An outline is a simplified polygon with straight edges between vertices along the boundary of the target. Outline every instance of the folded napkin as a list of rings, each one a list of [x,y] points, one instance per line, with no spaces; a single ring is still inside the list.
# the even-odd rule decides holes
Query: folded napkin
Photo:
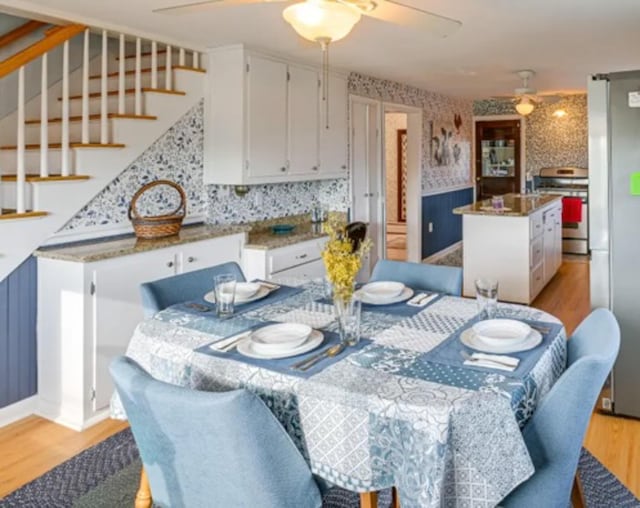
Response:
[[[520,360],[517,358],[501,355],[496,355],[481,353],[473,353],[468,359],[464,361],[464,365],[475,366],[503,370],[512,372],[518,367]]]
[[[417,307],[424,307],[430,302],[437,297],[438,297],[438,293],[418,293],[407,302],[407,305]]]
[[[221,351],[226,349],[228,347],[233,343],[241,340],[249,336],[252,330],[246,330],[242,332],[220,340],[208,346],[212,349]]]

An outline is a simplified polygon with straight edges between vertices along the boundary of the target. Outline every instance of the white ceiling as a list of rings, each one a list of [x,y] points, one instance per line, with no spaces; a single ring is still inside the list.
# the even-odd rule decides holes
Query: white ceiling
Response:
[[[537,72],[532,84],[540,92],[585,91],[588,74],[640,69],[640,0],[400,0],[407,4],[463,21],[462,29],[448,39],[438,39],[364,16],[347,38],[332,45],[330,55],[332,65],[378,77],[391,79],[450,95],[478,98],[510,93],[521,83],[513,71],[530,68]],[[133,31],[181,41],[201,47],[211,47],[241,42],[310,62],[318,62],[321,56],[316,45],[299,38],[280,15],[285,4],[217,5],[198,13],[178,16],[151,13],[152,9],[192,1],[188,0],[18,0],[0,1],[0,9],[14,12],[18,8],[84,22],[99,20],[103,26],[128,28]]]

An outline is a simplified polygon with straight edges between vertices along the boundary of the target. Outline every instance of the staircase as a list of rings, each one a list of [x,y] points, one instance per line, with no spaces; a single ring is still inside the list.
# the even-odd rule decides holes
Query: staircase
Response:
[[[43,39],[0,63],[0,79],[17,72],[17,110],[0,121],[0,281],[4,278],[127,167],[203,96],[205,71],[199,65],[199,53],[135,37],[77,25],[69,25],[48,30]],[[33,76],[33,68],[40,64],[40,95],[25,102],[25,74]],[[62,80],[50,84],[49,71],[54,66],[62,66]],[[78,55],[81,61],[73,61],[72,54]]]

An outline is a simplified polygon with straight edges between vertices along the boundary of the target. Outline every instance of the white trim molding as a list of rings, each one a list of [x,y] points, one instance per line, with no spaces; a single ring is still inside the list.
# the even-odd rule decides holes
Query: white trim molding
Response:
[[[35,414],[36,410],[38,397],[35,395],[0,409],[0,428],[32,415]]]
[[[422,263],[433,263],[439,259],[448,255],[456,250],[462,246],[462,241],[459,241],[443,249],[422,260]]]

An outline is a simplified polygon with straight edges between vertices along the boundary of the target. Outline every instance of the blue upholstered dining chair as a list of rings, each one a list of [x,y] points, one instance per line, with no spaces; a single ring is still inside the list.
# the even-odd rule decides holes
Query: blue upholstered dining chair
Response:
[[[370,282],[386,280],[391,281],[401,282],[410,287],[417,290],[433,291],[458,296],[462,295],[462,269],[457,267],[408,262],[404,262],[388,260],[379,260],[375,266],[371,275]]]
[[[202,392],[172,385],[154,379],[134,361],[126,357],[117,357],[111,363],[110,370],[131,427],[148,479],[154,504],[161,507],[242,507],[319,508],[322,503],[320,490],[306,462],[288,435],[267,407],[257,396],[246,390],[237,390],[226,392]]]
[[[151,317],[156,313],[174,304],[201,297],[213,289],[213,276],[228,273],[235,275],[237,281],[245,281],[244,273],[236,262],[229,262],[223,264],[189,272],[149,282],[141,284],[140,288],[145,318]]]
[[[533,416],[522,432],[535,468],[535,474],[503,500],[500,505],[507,508],[564,508],[568,507],[581,448],[593,408],[606,377],[612,368],[618,353],[620,342],[620,332],[616,319],[610,311],[603,309],[596,309],[577,328],[568,343],[568,364],[567,369],[540,403]]]

